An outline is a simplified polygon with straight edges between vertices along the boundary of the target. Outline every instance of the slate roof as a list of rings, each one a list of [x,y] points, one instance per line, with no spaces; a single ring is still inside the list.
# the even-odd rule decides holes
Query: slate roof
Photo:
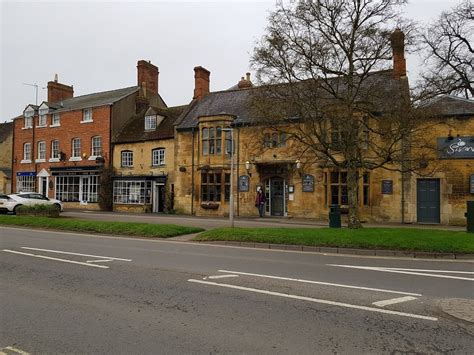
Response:
[[[139,88],[137,85],[130,87],[107,91],[89,94],[75,97],[68,99],[63,100],[59,102],[53,103],[48,103],[48,106],[56,110],[52,111],[56,113],[62,112],[106,105],[112,104],[129,95],[135,92],[138,92]]]
[[[4,173],[7,177],[11,179],[12,177],[12,169],[10,168],[6,168],[0,167],[0,171]]]
[[[157,126],[156,130],[149,131],[145,131],[144,119],[146,111],[146,109],[130,118],[118,135],[113,141],[115,143],[127,143],[165,139],[169,139],[174,137],[174,125],[177,119],[187,107],[187,105],[164,108],[153,107],[154,111],[159,115],[164,117],[161,123]]]
[[[8,137],[9,135],[13,134],[13,122],[7,122],[5,123],[1,123],[0,126],[0,143],[4,142]]]
[[[433,111],[436,115],[447,116],[474,116],[474,100],[467,99],[453,96],[449,95],[443,95],[434,99],[432,103],[428,105],[429,109]]]
[[[227,114],[236,116],[235,124],[239,124],[248,123],[258,118],[252,113],[251,102],[255,90],[262,90],[258,87],[236,90],[232,88],[225,91],[212,92],[203,97],[200,101],[194,99],[191,103],[188,110],[181,115],[176,124],[178,130],[184,130],[196,127],[200,116],[209,116],[223,114]],[[372,93],[372,99],[375,111],[382,112],[395,105],[400,104],[400,94],[405,91],[408,92],[408,83],[406,78],[402,79],[394,79],[392,75],[392,69],[371,73],[364,81],[365,90]],[[285,91],[285,84],[281,84],[281,88]]]

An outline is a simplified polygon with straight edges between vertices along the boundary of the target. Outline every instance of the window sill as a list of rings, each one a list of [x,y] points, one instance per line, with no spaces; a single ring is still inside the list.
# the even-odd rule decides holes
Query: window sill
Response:
[[[88,160],[93,161],[94,161],[98,158],[102,158],[102,156],[100,155],[92,155],[90,156],[89,156]]]
[[[34,128],[30,126],[31,127],[22,127],[22,130],[26,130]]]
[[[33,162],[30,160],[22,160],[21,159],[20,164],[30,164]]]
[[[82,158],[80,157],[71,157],[70,156],[69,161],[82,161]]]
[[[95,121],[91,120],[88,120],[90,121],[80,121],[81,124],[89,123],[93,123]]]
[[[60,162],[60,159],[58,158],[51,158],[50,157],[49,162]]]
[[[52,128],[59,127],[62,125],[58,124],[53,124],[48,127]]]
[[[36,158],[35,163],[42,163],[46,162],[46,159],[37,159]]]
[[[47,128],[47,125],[42,125],[41,126],[37,126],[34,128]]]
[[[121,165],[121,168],[128,169],[132,169],[133,167],[133,165],[129,166],[125,166]]]
[[[166,166],[166,164],[161,164],[163,165],[152,165],[151,168],[165,168]]]

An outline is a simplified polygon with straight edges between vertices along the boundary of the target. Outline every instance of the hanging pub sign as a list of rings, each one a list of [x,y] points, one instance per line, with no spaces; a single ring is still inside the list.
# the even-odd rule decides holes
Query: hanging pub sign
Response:
[[[313,192],[314,190],[314,176],[312,175],[304,174],[302,178],[302,191],[305,192]]]
[[[245,175],[243,175],[239,177],[239,191],[244,192],[248,192],[249,190],[249,176]]]
[[[457,159],[474,158],[474,136],[465,136],[463,137],[441,137],[437,139],[437,146],[440,158],[445,159]]]
[[[470,193],[473,194],[474,194],[474,174],[472,175],[470,175]]]
[[[393,181],[391,180],[382,180],[382,194],[392,194],[393,192]]]

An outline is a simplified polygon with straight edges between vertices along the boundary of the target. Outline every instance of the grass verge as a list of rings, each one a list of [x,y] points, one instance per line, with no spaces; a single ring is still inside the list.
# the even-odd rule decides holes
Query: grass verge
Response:
[[[268,243],[296,245],[338,247],[371,249],[403,250],[429,252],[452,253],[474,253],[474,234],[469,234],[465,232],[400,228],[363,228],[358,230],[321,228],[316,229],[290,228],[260,228],[256,229],[246,228],[221,228],[204,232],[192,239],[199,241],[234,241]]]
[[[64,218],[31,217],[23,216],[0,216],[0,225],[10,225],[59,230],[93,233],[136,236],[158,238],[168,238],[180,235],[195,233],[203,231],[201,228],[187,227],[170,224],[155,224],[143,223],[121,222],[99,221],[92,221]]]

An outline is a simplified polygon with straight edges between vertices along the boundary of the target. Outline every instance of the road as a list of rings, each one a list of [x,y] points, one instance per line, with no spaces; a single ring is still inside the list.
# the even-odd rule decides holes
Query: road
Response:
[[[355,257],[271,250],[250,249],[180,242],[113,237],[0,227],[0,276],[1,298],[0,354],[33,353],[112,353],[116,354],[197,353],[288,353],[395,354],[442,353],[471,354],[474,344],[474,325],[443,312],[442,304],[452,300],[452,305],[465,304],[458,310],[467,317],[466,307],[473,305],[474,265],[471,261],[460,261]]]

